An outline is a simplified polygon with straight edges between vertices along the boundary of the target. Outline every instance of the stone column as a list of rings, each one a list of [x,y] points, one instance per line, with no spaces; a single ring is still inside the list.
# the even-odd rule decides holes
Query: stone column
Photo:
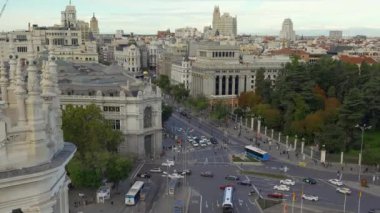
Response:
[[[224,77],[220,75],[219,78],[219,94],[221,97],[222,93],[222,77]]]
[[[229,95],[229,77],[231,76],[227,75],[226,76],[226,88],[225,86],[226,90],[226,95]]]
[[[0,87],[2,99],[7,105],[8,101],[8,95],[7,88],[9,84],[8,80],[7,75],[3,61],[0,61]]]
[[[261,131],[261,119],[259,117],[258,121],[258,125],[257,132],[259,135]]]
[[[271,129],[271,138],[273,141],[274,133],[274,129]]]
[[[294,144],[294,151],[296,151],[297,147],[297,135],[295,135]]]
[[[264,134],[266,137],[267,133],[267,126],[265,126],[264,130]]]
[[[235,76],[232,76],[232,94],[235,95],[236,95],[235,90]]]
[[[303,138],[302,137],[301,148],[301,152],[303,155],[304,151],[305,139]]]
[[[278,142],[281,143],[281,132],[279,132],[278,135]]]
[[[245,126],[248,127],[248,118],[246,118],[245,121]]]
[[[313,157],[313,147],[311,147],[310,152],[310,156],[312,160]]]
[[[343,164],[344,154],[344,152],[341,152],[340,160],[340,164]]]
[[[323,149],[321,151],[320,161],[321,163],[325,163],[326,161],[326,151],[327,150]]]
[[[359,153],[359,156],[358,165],[361,166],[362,157],[362,153]]]
[[[251,128],[252,132],[254,128],[254,119],[255,118],[251,117]]]
[[[286,149],[288,149],[289,145],[289,136],[287,134],[286,139]]]

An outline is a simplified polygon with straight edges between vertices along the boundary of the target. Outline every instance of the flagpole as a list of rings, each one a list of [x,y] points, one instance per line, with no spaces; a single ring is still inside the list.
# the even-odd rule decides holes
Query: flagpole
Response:
[[[360,213],[361,201],[362,191],[359,191],[359,195],[358,206],[358,213]]]
[[[344,197],[344,205],[343,212],[345,213],[346,211],[346,198],[347,196],[345,192]]]

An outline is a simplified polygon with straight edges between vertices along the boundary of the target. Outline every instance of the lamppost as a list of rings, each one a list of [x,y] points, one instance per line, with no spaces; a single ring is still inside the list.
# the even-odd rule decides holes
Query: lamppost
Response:
[[[370,127],[372,126],[368,126],[365,124],[361,125],[357,124],[355,127],[360,129],[361,131],[361,147],[359,157],[359,175],[358,173],[359,183],[361,180],[361,173],[362,157],[363,146],[364,138],[364,131],[372,128]]]

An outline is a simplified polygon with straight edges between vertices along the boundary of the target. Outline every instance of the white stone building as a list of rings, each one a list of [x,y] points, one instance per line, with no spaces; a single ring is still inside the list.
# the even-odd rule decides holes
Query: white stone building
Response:
[[[141,57],[140,50],[135,44],[131,44],[128,46],[120,46],[115,48],[114,57],[115,55],[115,60],[119,65],[123,67],[125,71],[130,72],[136,73],[141,72]]]
[[[12,53],[7,61],[8,69],[2,61],[0,65],[0,89],[1,93],[0,110],[0,212],[24,212],[47,213],[68,213],[68,185],[70,181],[66,174],[65,167],[76,151],[74,144],[64,142],[61,127],[60,93],[57,82],[57,67],[55,63],[55,57],[51,56],[48,61],[42,62],[42,70],[36,63],[34,55],[31,51],[33,49],[31,43],[28,47],[29,54],[28,63]],[[27,82],[23,79],[27,76]],[[41,78],[39,72],[42,71]]]
[[[182,60],[176,61],[172,64],[171,71],[171,75],[170,77],[173,84],[180,84],[180,83],[184,84],[185,88],[189,90],[191,85],[191,60],[190,60],[186,57],[185,56]]]
[[[280,37],[279,37],[281,41],[283,41],[294,42],[296,39],[296,35],[294,30],[293,29],[293,23],[291,19],[289,18],[288,18],[284,20],[282,25],[282,29],[280,33]]]
[[[159,56],[161,51],[161,50],[158,45],[153,44],[149,44],[147,45],[148,53],[148,67],[151,69],[155,69],[157,65]]]
[[[59,87],[62,92],[60,97],[61,101],[61,106],[63,109],[69,104],[76,106],[85,106],[93,103],[101,108],[104,116],[112,124],[114,129],[118,129],[123,133],[124,139],[122,143],[119,147],[119,152],[123,155],[132,155],[141,159],[148,158],[157,158],[162,151],[162,136],[161,107],[162,99],[160,89],[151,85],[149,82],[140,80],[126,74],[124,69],[117,65],[106,66],[99,64],[77,64],[58,62],[58,69],[61,70],[58,77],[59,81]]]
[[[175,37],[180,38],[191,38],[200,37],[201,35],[201,34],[197,29],[197,28],[190,27],[187,27],[183,28],[179,28],[175,29]]]

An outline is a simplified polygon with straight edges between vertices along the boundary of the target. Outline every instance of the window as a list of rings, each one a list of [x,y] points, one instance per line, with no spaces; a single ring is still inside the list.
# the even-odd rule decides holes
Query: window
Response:
[[[112,127],[112,129],[116,130],[120,130],[120,120],[107,120],[108,124]]]
[[[144,124],[143,123],[144,128],[148,128],[152,127],[152,107],[147,107],[144,109],[144,113],[143,117],[144,116],[143,120]]]
[[[108,106],[104,106],[103,109],[103,111],[109,111],[108,108]]]

